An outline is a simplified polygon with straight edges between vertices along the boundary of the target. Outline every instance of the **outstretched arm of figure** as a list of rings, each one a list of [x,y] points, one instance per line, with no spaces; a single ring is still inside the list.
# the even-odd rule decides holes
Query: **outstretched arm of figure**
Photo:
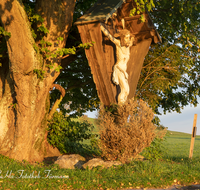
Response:
[[[106,28],[100,23],[100,26],[101,30],[104,34],[106,36],[116,45],[120,46],[120,40],[118,40],[112,36]]]

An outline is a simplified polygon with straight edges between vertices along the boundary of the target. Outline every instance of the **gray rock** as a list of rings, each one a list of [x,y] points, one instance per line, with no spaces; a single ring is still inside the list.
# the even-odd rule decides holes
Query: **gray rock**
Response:
[[[104,167],[108,168],[112,166],[121,165],[123,164],[119,161],[107,161],[105,162],[104,163]]]
[[[65,155],[59,156],[57,160],[56,159],[55,164],[57,164],[61,167],[59,168],[71,169],[80,168],[78,169],[82,168],[82,166],[85,162],[86,159],[78,154],[72,154],[70,155]]]
[[[73,154],[69,155],[65,155],[59,156],[57,160],[54,163],[59,165],[61,169],[62,168],[69,169],[82,168],[86,169],[88,167],[90,169],[94,168],[92,167],[96,167],[100,166],[104,168],[108,168],[114,165],[122,165],[122,163],[118,161],[103,161],[102,159],[98,158],[94,158],[85,163],[86,159],[78,154]]]
[[[90,169],[94,168],[92,167],[103,166],[104,162],[102,159],[98,158],[94,158],[90,160],[86,163],[84,165],[83,163],[83,168],[86,169],[88,167]]]
[[[94,158],[88,161],[88,162],[83,165],[83,168],[87,169],[85,168],[89,167],[87,168],[92,169],[94,167],[100,166],[103,167],[108,168],[114,165],[121,165],[122,163],[118,161],[103,161],[102,159],[98,158]]]

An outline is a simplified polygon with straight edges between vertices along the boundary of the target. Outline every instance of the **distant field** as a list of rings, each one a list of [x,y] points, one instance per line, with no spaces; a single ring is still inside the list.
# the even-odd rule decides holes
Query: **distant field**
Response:
[[[94,125],[94,129],[93,133],[98,133],[99,131],[99,130],[96,124],[96,119],[92,118],[89,118],[89,121]]]
[[[184,133],[171,131],[168,131],[168,133],[166,136],[166,140],[164,143],[164,148],[167,150],[165,156],[167,158],[175,158],[179,159],[188,158],[189,154],[190,145],[191,139],[191,134]],[[195,141],[194,147],[193,158],[195,158],[200,157],[200,136],[196,136]]]

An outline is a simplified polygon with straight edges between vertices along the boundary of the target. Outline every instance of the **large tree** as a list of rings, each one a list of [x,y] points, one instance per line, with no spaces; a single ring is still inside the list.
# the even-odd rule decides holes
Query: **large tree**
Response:
[[[48,44],[48,51],[55,52],[65,47],[67,38],[73,21],[73,15],[75,4],[75,0],[39,0],[35,2],[35,12],[42,17],[41,23],[36,23],[36,28],[41,28],[36,31],[45,33],[42,40],[38,38],[33,39],[33,34],[24,5],[30,1],[14,0],[0,0],[0,16],[3,34],[5,34],[7,50],[5,50],[2,60],[2,66],[0,70],[0,153],[18,160],[37,161],[42,161],[45,155],[53,156],[60,154],[57,150],[52,148],[46,141],[46,127],[47,115],[49,111],[48,102],[49,91],[56,78],[59,76],[59,66],[62,61],[62,56],[57,56],[48,58],[43,56],[44,52],[42,54],[39,49],[44,43]],[[49,62],[53,63],[51,68],[46,66]],[[6,32],[10,32],[10,37],[6,36]],[[1,37],[1,45],[3,48],[3,40]],[[38,19],[36,15],[32,19]],[[5,55],[8,51],[8,56]]]

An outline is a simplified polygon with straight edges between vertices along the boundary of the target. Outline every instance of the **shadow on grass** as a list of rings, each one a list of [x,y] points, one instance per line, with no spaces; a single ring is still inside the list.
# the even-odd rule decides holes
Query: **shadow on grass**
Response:
[[[169,137],[167,138],[172,138],[178,140],[178,139],[182,140],[183,139],[187,139],[188,140],[189,139],[190,141],[191,137],[177,137],[173,136],[175,137]],[[199,139],[198,138],[198,140],[199,140]]]
[[[55,161],[56,161],[58,157],[56,156],[52,157],[48,157],[44,158],[43,163],[45,164],[43,165],[50,166],[48,165],[53,165]]]
[[[198,162],[199,161],[199,157],[195,157],[191,159],[190,160],[189,155],[187,156],[169,156],[165,155],[167,156],[163,156],[163,160],[166,160],[174,162],[175,163],[179,163],[177,164],[185,162],[184,163]]]

